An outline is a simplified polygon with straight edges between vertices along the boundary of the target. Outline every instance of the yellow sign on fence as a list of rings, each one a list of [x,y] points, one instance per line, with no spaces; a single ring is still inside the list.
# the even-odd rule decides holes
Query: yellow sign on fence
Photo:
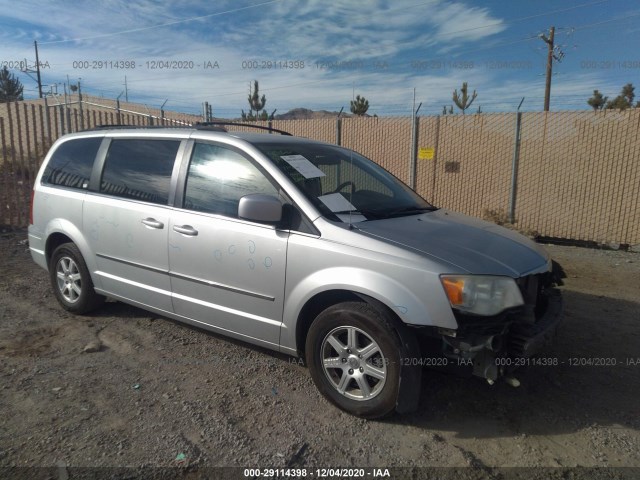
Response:
[[[423,160],[432,160],[434,157],[435,149],[432,147],[420,147],[418,153],[418,159]]]

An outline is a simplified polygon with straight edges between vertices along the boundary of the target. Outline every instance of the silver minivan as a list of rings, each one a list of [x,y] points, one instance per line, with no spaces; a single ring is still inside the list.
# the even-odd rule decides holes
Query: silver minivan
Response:
[[[443,368],[484,378],[491,384],[510,372],[517,359],[531,357],[554,333],[561,317],[561,297],[556,287],[561,281],[548,255],[536,243],[510,230],[431,205],[381,167],[356,152],[334,145],[286,135],[227,132],[219,127],[204,125],[191,128],[134,128],[106,127],[62,137],[52,146],[35,181],[28,241],[34,261],[48,271],[57,300],[67,310],[81,315],[97,308],[108,297],[190,324],[304,359],[320,392],[342,410],[370,419],[417,408],[423,366]]]

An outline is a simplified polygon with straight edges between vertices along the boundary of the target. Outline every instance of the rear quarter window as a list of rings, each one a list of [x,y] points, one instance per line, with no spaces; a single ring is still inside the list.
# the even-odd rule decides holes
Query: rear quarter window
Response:
[[[170,190],[170,181],[180,141],[178,140],[117,139],[112,141],[105,162],[100,185],[100,192],[105,194],[160,204],[167,204]]]
[[[55,185],[69,188],[84,189],[88,187],[94,161],[98,150],[102,141],[102,137],[95,137],[93,138],[83,138],[66,141],[59,146],[53,153],[46,167],[42,177],[41,183],[48,185]]]

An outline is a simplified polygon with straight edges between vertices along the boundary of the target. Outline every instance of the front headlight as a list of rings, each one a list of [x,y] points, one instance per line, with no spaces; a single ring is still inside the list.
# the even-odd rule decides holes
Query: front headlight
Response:
[[[441,275],[440,279],[452,307],[465,312],[487,316],[496,315],[506,309],[519,306],[524,304],[521,293],[515,281],[511,277],[479,275]]]

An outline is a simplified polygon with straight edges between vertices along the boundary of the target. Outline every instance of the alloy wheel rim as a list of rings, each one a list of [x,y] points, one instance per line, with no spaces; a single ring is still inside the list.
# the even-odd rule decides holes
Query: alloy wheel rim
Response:
[[[72,258],[66,256],[59,259],[56,266],[56,278],[59,292],[66,301],[71,304],[75,303],[79,300],[82,290],[82,281],[79,269],[76,263]]]
[[[386,382],[387,374],[386,360],[379,346],[372,337],[359,328],[351,326],[340,326],[328,333],[323,340],[321,350],[321,360],[324,373],[334,389],[344,396],[352,400],[363,401],[369,400],[380,394]]]

